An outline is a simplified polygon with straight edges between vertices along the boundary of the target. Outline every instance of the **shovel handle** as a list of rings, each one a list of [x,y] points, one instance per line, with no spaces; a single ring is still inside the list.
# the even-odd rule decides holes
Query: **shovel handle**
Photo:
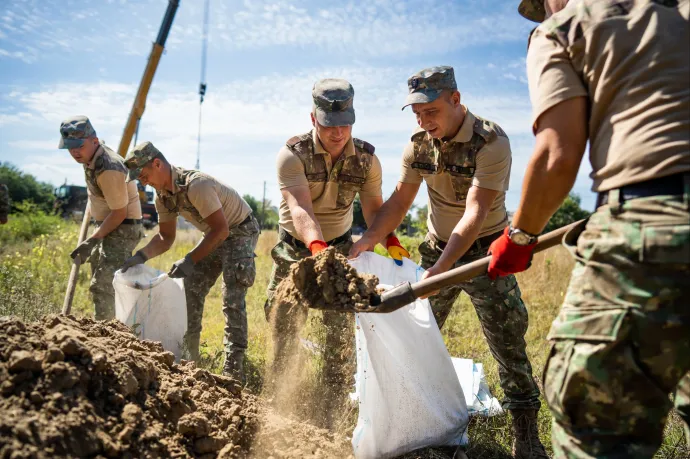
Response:
[[[443,287],[463,282],[486,273],[492,256],[487,256],[478,260],[412,284],[408,283],[400,285],[382,294],[380,299],[381,303],[375,309],[381,312],[390,312],[407,304],[412,300],[436,291]],[[541,252],[559,244],[567,232],[580,225],[584,224],[585,220],[580,220],[539,237],[533,253]]]

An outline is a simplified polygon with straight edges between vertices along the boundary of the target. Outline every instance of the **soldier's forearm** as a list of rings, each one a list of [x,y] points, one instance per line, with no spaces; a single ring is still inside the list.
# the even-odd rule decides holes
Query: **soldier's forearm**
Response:
[[[203,237],[199,243],[189,254],[193,262],[196,264],[210,254],[228,237],[229,232],[227,228],[222,229],[213,229]]]
[[[174,238],[163,238],[160,233],[155,235],[147,245],[140,250],[150,259],[167,252],[174,242]]]
[[[91,237],[97,239],[102,239],[113,231],[118,228],[125,218],[127,211],[126,206],[125,208],[113,210],[108,214],[99,227],[92,235]]]
[[[293,207],[291,210],[296,233],[298,239],[307,244],[315,240],[323,240],[324,236],[313,212],[314,211],[308,211],[301,207]]]
[[[408,209],[396,200],[394,195],[380,207],[376,213],[374,220],[370,225],[364,236],[369,240],[378,242],[385,241],[388,235],[392,233],[401,223],[407,213]]]
[[[472,245],[479,235],[481,228],[486,217],[486,213],[479,210],[470,210],[465,213],[454,229],[445,248],[436,265],[444,270],[450,269],[458,259],[462,257]]]

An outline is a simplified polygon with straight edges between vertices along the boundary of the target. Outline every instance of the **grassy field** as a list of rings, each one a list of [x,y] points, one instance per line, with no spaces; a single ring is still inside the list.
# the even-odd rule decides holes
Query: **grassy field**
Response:
[[[14,314],[31,320],[46,313],[60,311],[71,262],[67,256],[76,244],[78,228],[76,224],[54,220],[31,223],[24,217],[0,228],[0,315]],[[572,263],[566,251],[560,247],[543,254],[538,254],[530,270],[517,276],[530,316],[530,325],[527,336],[528,352],[539,382],[549,347],[544,338],[561,304],[568,282]],[[251,390],[260,391],[271,354],[270,330],[264,316],[263,307],[271,266],[270,251],[277,238],[276,232],[263,232],[257,248],[257,278],[247,297],[249,329],[248,385]],[[494,395],[500,399],[502,395],[498,382],[496,364],[490,354],[471,303],[465,295],[459,299],[444,328],[443,335],[451,355],[469,358],[484,363],[488,382]],[[509,458],[512,439],[508,417],[502,416],[488,419],[474,419],[470,426],[470,457]],[[204,313],[202,338],[203,366],[217,372],[222,362],[222,343],[223,317],[221,310],[221,289],[218,281],[208,296]],[[690,458],[690,452],[685,444],[680,419],[673,413],[667,426],[664,444],[656,458]],[[180,231],[176,243],[168,253],[148,262],[152,266],[167,271],[173,262],[183,257],[199,239],[200,234],[195,231]],[[91,316],[94,311],[88,295],[89,269],[81,269],[74,304],[74,313]],[[544,402],[540,414],[540,428],[543,442],[550,451],[550,414]],[[402,243],[410,247],[414,257],[418,257],[416,246],[420,240],[405,238]],[[309,326],[306,333],[319,333]],[[153,229],[146,238],[155,234]]]

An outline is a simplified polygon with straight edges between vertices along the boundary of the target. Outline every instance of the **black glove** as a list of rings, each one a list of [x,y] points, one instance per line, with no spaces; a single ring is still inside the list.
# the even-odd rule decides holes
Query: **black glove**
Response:
[[[120,269],[124,274],[128,269],[137,265],[145,263],[149,258],[140,250],[132,256],[125,260],[123,264]]]
[[[168,273],[169,278],[183,278],[190,275],[194,269],[194,263],[191,258],[189,254],[182,259],[175,262]]]
[[[76,262],[78,257],[81,264],[85,263],[89,258],[93,249],[100,241],[99,239],[88,238],[82,242],[75,250],[71,252],[70,257]]]

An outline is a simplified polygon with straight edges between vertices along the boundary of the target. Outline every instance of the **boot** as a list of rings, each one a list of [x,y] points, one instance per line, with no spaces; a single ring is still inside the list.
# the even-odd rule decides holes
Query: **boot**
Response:
[[[183,341],[183,359],[188,360],[194,361],[195,363],[199,363],[199,354],[200,338],[200,334],[188,335],[190,334],[185,334]]]
[[[547,459],[549,458],[538,436],[538,425],[537,416],[538,410],[534,409],[517,409],[511,410],[512,416],[512,423],[515,438],[513,444],[512,453],[515,459]]]
[[[247,382],[244,373],[243,363],[245,352],[244,348],[227,352],[223,368],[222,374],[233,378],[240,382],[242,386]]]

